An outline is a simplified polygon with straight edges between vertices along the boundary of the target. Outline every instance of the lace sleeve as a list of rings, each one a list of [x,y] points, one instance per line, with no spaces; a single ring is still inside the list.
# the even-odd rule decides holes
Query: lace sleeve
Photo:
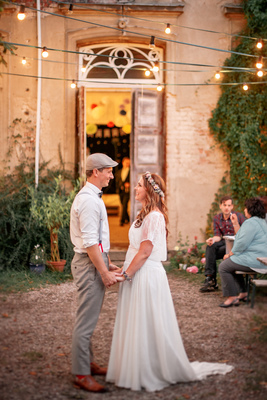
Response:
[[[164,241],[166,240],[165,221],[163,215],[159,212],[152,212],[146,216],[143,222],[142,232],[141,237],[141,242],[147,240],[151,241],[154,246],[159,243],[163,240]]]

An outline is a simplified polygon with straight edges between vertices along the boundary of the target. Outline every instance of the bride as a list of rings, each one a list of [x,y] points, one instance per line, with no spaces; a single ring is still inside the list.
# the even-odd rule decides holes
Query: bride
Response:
[[[167,210],[164,201],[165,183],[160,176],[146,172],[139,181],[136,187],[136,200],[142,203],[142,208],[135,221],[129,231],[130,244],[127,253],[122,273],[117,275],[117,280],[124,283],[120,284],[118,305],[108,368],[106,380],[118,386],[135,390],[155,391],[177,382],[184,382],[200,380],[211,374],[226,374],[234,368],[225,364],[200,362],[189,362],[181,338],[171,295],[165,270],[161,262],[166,260],[167,251],[166,238],[168,232],[166,226],[168,221]]]

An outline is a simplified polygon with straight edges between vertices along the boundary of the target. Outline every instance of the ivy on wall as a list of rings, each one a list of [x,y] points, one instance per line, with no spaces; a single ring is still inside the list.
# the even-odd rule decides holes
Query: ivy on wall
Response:
[[[233,197],[238,209],[243,209],[245,199],[250,197],[267,195],[267,85],[251,85],[246,93],[241,86],[221,86],[221,96],[209,122],[211,132],[229,160],[230,174],[229,184],[226,179],[221,182],[222,186],[220,192],[225,194],[226,189]],[[267,38],[267,15],[266,0],[245,0],[244,5],[244,10],[247,21],[247,26],[244,32],[244,36]],[[244,82],[267,81],[267,75],[266,71],[261,79],[254,72],[239,72],[224,73],[223,82]],[[256,41],[248,38],[242,38],[235,51],[267,57],[267,45],[266,40],[262,49],[258,50],[256,46]],[[230,66],[246,68],[255,68],[257,57],[246,57],[233,54],[223,63],[226,68]],[[266,60],[263,68],[267,69]]]

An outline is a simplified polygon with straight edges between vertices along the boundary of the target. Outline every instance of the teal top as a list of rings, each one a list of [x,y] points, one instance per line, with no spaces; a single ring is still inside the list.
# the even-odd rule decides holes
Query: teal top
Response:
[[[266,220],[258,217],[251,217],[244,222],[237,233],[235,239],[234,245],[232,249],[234,255],[230,257],[232,261],[240,265],[246,266],[258,272],[262,270],[267,268],[264,264],[257,260],[257,257],[267,257],[267,225]]]

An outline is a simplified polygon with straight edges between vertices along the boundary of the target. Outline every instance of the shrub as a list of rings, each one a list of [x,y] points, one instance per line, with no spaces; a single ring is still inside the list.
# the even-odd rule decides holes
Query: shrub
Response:
[[[199,273],[203,271],[205,263],[204,256],[205,258],[205,247],[206,243],[197,242],[197,236],[195,236],[195,243],[190,245],[187,236],[185,242],[183,241],[181,233],[179,233],[179,238],[177,242],[177,246],[175,247],[176,253],[171,259],[171,263],[173,267],[180,269],[186,269],[187,267],[196,266],[198,267]]]

